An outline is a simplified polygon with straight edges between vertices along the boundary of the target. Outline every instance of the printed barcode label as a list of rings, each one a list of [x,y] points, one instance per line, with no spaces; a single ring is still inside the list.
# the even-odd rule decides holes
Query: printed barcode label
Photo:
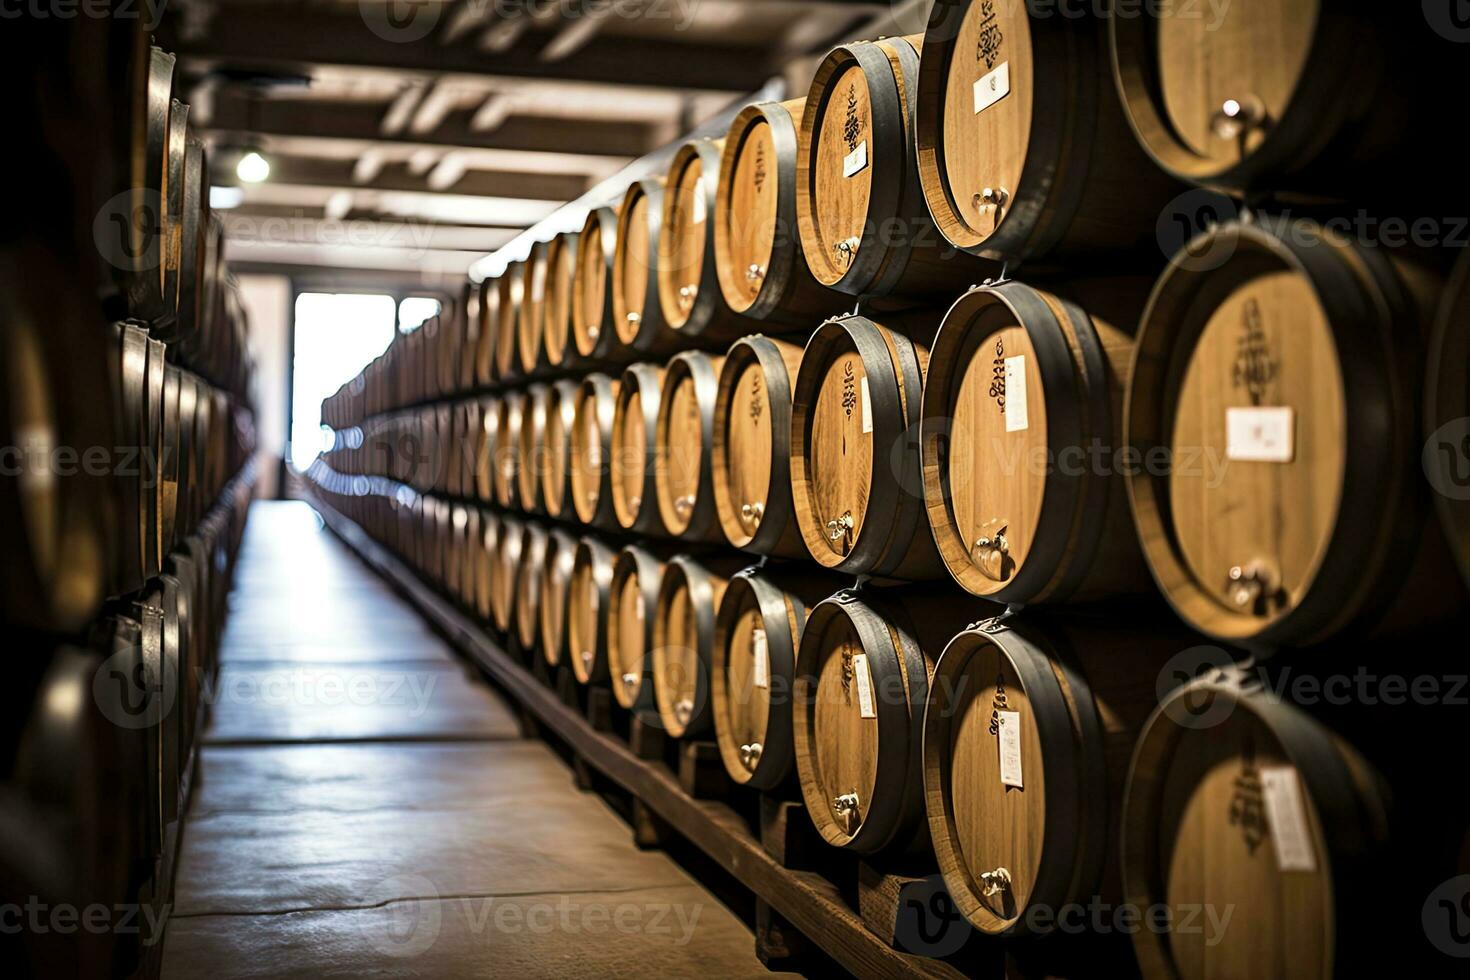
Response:
[[[873,696],[871,676],[869,672],[867,655],[859,654],[852,657],[852,667],[858,692],[860,714],[862,718],[876,718],[876,713]]]
[[[1025,431],[1029,426],[1029,419],[1026,380],[1026,358],[1023,354],[1005,358],[1004,366],[1005,380],[1005,427],[1007,432]]]
[[[1023,789],[1020,728],[1020,712],[1000,711],[996,713],[999,720],[999,757],[1001,781],[1004,785]]]
[[[975,81],[973,87],[974,113],[978,114],[1006,97],[1010,91],[1009,66],[1007,61]]]
[[[1227,459],[1235,461],[1290,462],[1294,457],[1294,410],[1289,407],[1235,407],[1227,409]]]
[[[752,643],[753,653],[753,686],[762,689],[769,689],[769,662],[766,631],[757,627],[753,633]]]
[[[1280,871],[1297,871],[1312,872],[1316,870],[1315,856],[1308,828],[1298,775],[1292,766],[1262,768],[1261,777],[1267,817]]]
[[[845,156],[843,164],[843,178],[849,178],[860,172],[866,167],[868,162],[867,147],[867,141],[862,141],[850,153]]]

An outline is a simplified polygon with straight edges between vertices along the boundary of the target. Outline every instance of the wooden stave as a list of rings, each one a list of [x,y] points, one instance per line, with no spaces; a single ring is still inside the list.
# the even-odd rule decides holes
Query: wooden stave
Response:
[[[538,522],[527,520],[523,526],[523,542],[515,578],[515,639],[524,653],[535,651],[538,637],[542,574],[546,562],[549,539],[548,529]]]
[[[1314,852],[1332,868],[1334,880],[1342,882],[1367,880],[1380,867],[1387,829],[1383,822],[1391,808],[1383,778],[1345,741],[1302,710],[1262,689],[1245,668],[1230,668],[1209,673],[1171,692],[1151,715],[1139,735],[1127,776],[1119,833],[1125,901],[1136,908],[1148,908],[1159,877],[1149,857],[1159,825],[1159,808],[1150,779],[1158,779],[1186,725],[1170,731],[1169,708],[1190,697],[1229,698],[1235,710],[1246,709],[1275,735],[1302,784],[1306,804],[1321,813],[1321,826],[1328,839],[1313,839]],[[1342,884],[1334,888],[1339,924],[1333,958],[1340,963],[1357,962],[1366,949],[1361,938],[1376,934],[1368,915],[1358,913],[1361,906]],[[1133,936],[1133,950],[1146,976],[1181,977],[1168,954],[1164,936],[1142,929]],[[1183,710],[1198,719],[1199,710],[1187,704]]]
[[[475,591],[473,609],[476,619],[483,624],[490,624],[492,620],[492,599],[495,569],[494,558],[499,536],[500,518],[495,512],[479,506],[479,537],[470,545],[470,559],[475,565],[474,579]]]
[[[544,435],[546,427],[550,386],[534,382],[523,390],[524,399],[516,449],[517,500],[521,510],[530,513],[545,513],[541,472],[544,466]]]
[[[501,415],[501,399],[497,396],[487,396],[480,399],[479,415],[481,422],[481,429],[473,435],[473,476],[474,496],[483,503],[487,504],[495,502],[494,455],[499,442],[498,432]]]
[[[643,178],[630,185],[619,210],[612,279],[612,300],[615,346],[628,350],[635,356],[656,357],[677,352],[683,345],[683,340],[664,318],[659,298],[658,269],[659,242],[662,235],[662,209],[665,191],[662,178]],[[643,308],[638,311],[629,310],[623,292],[624,271],[629,262],[638,262],[645,267],[645,290]],[[628,226],[633,219],[636,203],[640,197],[646,199],[645,211],[648,228],[648,248],[646,256],[628,255]],[[639,317],[636,329],[630,331],[623,326],[635,314]]]
[[[1462,257],[1457,263],[1441,300],[1431,344],[1425,388],[1425,467],[1433,479],[1456,485],[1441,451],[1446,443],[1434,439],[1442,428],[1470,414],[1470,388],[1462,372],[1456,372],[1455,366],[1470,363],[1470,329],[1465,316],[1470,307],[1470,259]],[[1470,504],[1439,489],[1439,482],[1433,495],[1442,528],[1466,585],[1470,588]],[[1453,447],[1449,465],[1453,465]]]
[[[710,218],[714,217],[724,172],[721,168],[724,148],[724,139],[696,138],[686,142],[677,150],[669,167],[661,209],[656,277],[663,320],[673,328],[686,345],[722,346],[757,328],[757,322],[736,312],[726,301],[720,286],[714,235]],[[686,315],[669,301],[678,283],[669,280],[676,273],[671,269],[672,235],[664,232],[677,227],[678,195],[671,192],[673,180],[695,158],[700,163],[705,215],[701,267],[694,300]]]
[[[494,627],[507,638],[513,635],[515,607],[514,599],[516,579],[521,560],[521,553],[524,545],[526,521],[508,514],[501,514],[498,527],[496,560],[492,577],[492,615]]]
[[[497,345],[501,295],[498,278],[486,278],[480,284],[477,317],[478,322],[473,362],[473,387],[486,388],[494,384],[497,378],[495,367],[495,353]]]
[[[941,171],[945,95],[956,37],[972,0],[936,0],[925,33],[914,128],[921,189],[940,234],[955,247],[996,264],[993,273],[1022,264],[1064,271],[1071,260],[1118,264],[1120,257],[1148,252],[1157,238],[1156,215],[1184,187],[1163,173],[1142,153],[1112,92],[1106,33],[1110,18],[1085,14],[1063,17],[1034,14],[1029,17],[1033,78],[1046,82],[1032,85],[1033,106],[1025,162],[1017,188],[1013,188],[1000,227],[982,237],[959,216],[947,178]],[[1124,185],[1133,203],[1121,208],[1112,189]]]
[[[987,266],[965,253],[947,254],[930,215],[919,180],[912,129],[916,103],[916,84],[903,84],[893,73],[891,58],[899,61],[906,79],[917,80],[922,42],[920,34],[853,43],[837,46],[819,64],[809,92],[801,124],[797,166],[797,224],[802,251],[808,257],[823,250],[814,223],[812,156],[815,151],[813,135],[833,92],[826,84],[849,64],[855,64],[864,72],[871,105],[870,125],[874,147],[883,146],[888,152],[874,153],[869,164],[875,171],[862,240],[842,277],[827,288],[850,297],[894,297],[900,302],[932,295],[946,295],[981,277]],[[881,252],[871,247],[874,231],[892,219],[907,224],[912,234],[903,234],[903,242],[884,247]],[[895,149],[901,159],[895,167],[889,157]]]
[[[1127,506],[1127,494],[1121,473],[1067,475],[1049,466],[1042,514],[1038,518],[1035,546],[1018,574],[998,589],[978,570],[956,528],[950,505],[948,467],[939,467],[941,426],[953,419],[953,400],[962,379],[957,372],[972,341],[970,317],[986,302],[1000,302],[1028,333],[1046,394],[1048,443],[1053,461],[1066,449],[1097,439],[1104,446],[1122,445],[1122,403],[1131,364],[1109,353],[1098,332],[1093,302],[1079,303],[1013,280],[999,285],[975,287],[955,301],[946,314],[930,353],[931,372],[926,373],[921,426],[924,492],[930,527],[940,556],[955,582],[972,594],[1006,603],[1072,602],[1149,591],[1151,585]],[[1134,308],[1126,298],[1121,311],[1131,320]],[[1117,284],[1111,280],[1102,287],[1111,299]]]
[[[579,445],[582,441],[580,434],[587,431],[581,420],[589,413],[595,413],[598,436],[599,467],[597,480],[596,507],[589,506],[587,501],[590,491],[578,487],[579,480],[573,475],[569,476],[570,486],[576,519],[585,526],[615,531],[621,528],[613,508],[610,466],[613,451],[612,440],[613,417],[621,381],[595,371],[584,377],[579,388],[574,412],[572,453],[577,457],[587,456],[587,450]]]
[[[177,343],[184,334],[184,329],[197,326],[192,320],[181,316],[179,293],[183,274],[181,246],[187,217],[197,221],[198,188],[189,202],[195,205],[193,215],[186,215],[185,181],[188,133],[187,120],[190,105],[173,99],[169,107],[166,153],[165,193],[160,224],[163,280],[162,297],[167,316],[150,324],[150,331],[156,339],[169,343]],[[190,231],[195,227],[191,220],[188,225]]]
[[[585,534],[578,541],[574,556],[572,577],[574,581],[580,576],[586,576],[597,602],[592,608],[594,624],[590,643],[580,642],[589,638],[580,636],[574,594],[570,585],[567,639],[573,673],[580,684],[587,686],[606,683],[609,679],[608,658],[608,630],[613,564],[618,554],[597,538]]]
[[[516,361],[516,344],[525,288],[525,271],[527,262],[517,261],[508,264],[496,281],[498,296],[495,306],[498,317],[493,333],[494,338],[493,369],[494,379],[501,383],[508,383],[519,377],[519,367]]]
[[[543,508],[548,515],[554,518],[568,518],[574,515],[566,514],[568,502],[571,498],[571,432],[574,421],[575,399],[580,386],[576,381],[562,379],[548,385],[546,421],[542,435],[541,499]],[[556,479],[556,466],[561,468],[561,479]]]
[[[1150,327],[1189,306],[1168,294],[1173,278],[1191,276],[1191,257],[1204,244],[1211,249],[1227,246],[1235,257],[1244,249],[1306,276],[1324,307],[1341,350],[1374,349],[1378,361],[1391,366],[1385,373],[1369,370],[1367,357],[1341,357],[1345,386],[1355,394],[1346,403],[1348,426],[1344,487],[1371,484],[1375,474],[1388,473],[1400,482],[1392,496],[1398,519],[1384,521],[1382,501],[1370,493],[1358,493],[1346,518],[1340,499],[1338,527],[1309,594],[1289,614],[1261,627],[1217,612],[1170,552],[1170,534],[1156,490],[1143,475],[1127,473],[1128,496],[1145,559],[1160,591],[1186,624],[1213,638],[1270,652],[1279,645],[1308,646],[1346,628],[1387,629],[1444,618],[1449,612],[1440,579],[1449,556],[1442,536],[1426,528],[1424,491],[1407,447],[1400,445],[1390,466],[1365,460],[1365,446],[1378,444],[1379,433],[1420,434],[1408,391],[1423,379],[1412,377],[1425,317],[1422,294],[1438,289],[1433,272],[1329,234],[1311,222],[1259,217],[1254,224],[1222,224],[1175,257],[1157,282],[1141,320],[1124,412],[1125,444],[1140,453],[1161,442],[1149,434],[1159,423],[1161,407],[1139,398],[1139,392],[1161,393],[1170,360],[1158,337],[1168,328]],[[1372,589],[1373,582],[1387,582],[1391,566],[1407,569],[1398,588]],[[1342,531],[1347,527],[1399,528],[1397,534],[1357,535]],[[1361,314],[1370,309],[1386,314],[1387,322],[1369,324]],[[1378,567],[1378,573],[1348,575],[1346,570]],[[1224,297],[1227,286],[1213,288],[1213,298]],[[1309,236],[1300,244],[1289,240],[1294,236]]]
[[[1232,194],[1269,195],[1311,203],[1327,200],[1351,201],[1361,196],[1364,182],[1375,181],[1402,203],[1410,203],[1423,186],[1444,187],[1440,156],[1448,147],[1427,145],[1421,135],[1439,128],[1433,92],[1442,91],[1456,72],[1454,53],[1417,16],[1405,21],[1374,5],[1319,5],[1310,51],[1290,103],[1261,144],[1233,166],[1212,166],[1174,137],[1175,126],[1150,98],[1163,89],[1148,53],[1156,30],[1147,11],[1136,18],[1110,18],[1108,41],[1114,86],[1127,122],[1142,149],[1156,166],[1182,180]],[[1364,86],[1363,71],[1394,83]],[[1343,52],[1353,52],[1372,63],[1367,69],[1357,58],[1344,59]],[[1354,97],[1372,91],[1371,100]],[[1405,154],[1406,146],[1421,151]]]
[[[540,579],[540,597],[538,617],[538,637],[541,656],[550,667],[555,668],[567,658],[567,628],[569,612],[570,579],[578,540],[568,531],[558,528],[551,528],[548,533],[544,562]]]
[[[710,692],[716,738],[726,770],[735,784],[773,792],[789,782],[795,770],[795,760],[791,718],[791,687],[800,637],[810,610],[818,600],[816,593],[825,591],[823,583],[804,574],[773,572],[758,565],[744,569],[731,577],[717,612],[710,668]],[[725,722],[730,696],[728,682],[729,640],[741,594],[748,593],[758,609],[767,639],[770,685],[767,692],[773,691],[779,677],[785,689],[784,706],[769,692],[768,719],[760,756],[752,768],[742,760],[741,749]]]
[[[480,313],[484,287],[467,280],[460,293],[456,320],[460,334],[460,341],[457,362],[454,366],[456,392],[469,394],[479,386],[476,378],[479,338],[482,325]]]
[[[654,612],[663,575],[664,562],[641,546],[629,544],[622,549],[615,560],[611,579],[607,631],[609,645],[607,657],[614,697],[621,706],[631,712],[646,724],[660,724],[654,693],[650,654],[653,647]],[[644,613],[642,636],[644,650],[636,685],[628,683],[627,679],[617,674],[619,655],[616,650],[620,621],[619,605],[621,590],[630,576],[636,576],[636,584]]]
[[[658,511],[664,528],[672,535],[689,542],[713,542],[724,540],[714,506],[712,464],[713,412],[723,358],[696,351],[684,351],[672,358],[664,368],[654,440],[654,476]],[[687,521],[681,522],[667,484],[671,450],[667,440],[672,402],[669,396],[682,380],[694,385],[700,419],[700,459],[696,498]]]
[[[618,208],[604,207],[591,209],[579,235],[572,308],[572,345],[576,352],[578,363],[608,366],[625,362],[633,355],[618,342],[612,298],[612,285],[614,274],[614,260],[618,230]],[[603,283],[601,309],[594,311],[586,310],[584,276],[591,275],[594,268],[600,271]],[[595,325],[597,329],[595,337],[590,328]]]
[[[520,378],[539,377],[547,372],[548,365],[545,359],[544,336],[551,241],[538,241],[531,246],[524,268],[523,297],[517,317],[515,347],[515,371]]]
[[[727,542],[733,547],[757,554],[789,558],[807,558],[808,552],[795,518],[790,475],[791,396],[793,379],[804,352],[801,346],[755,334],[738,340],[730,347],[721,370],[712,426],[711,462],[716,515]],[[741,509],[730,497],[725,439],[731,394],[740,373],[753,362],[762,366],[771,420],[772,449],[770,486],[756,533],[745,534]]]
[[[812,323],[845,307],[849,298],[818,283],[806,260],[797,228],[796,173],[799,140],[798,121],[806,103],[802,98],[783,102],[761,102],[746,107],[737,114],[726,133],[713,215],[715,230],[715,269],[725,304],[733,311],[753,320],[803,331]],[[739,284],[743,278],[728,260],[730,180],[724,175],[734,175],[744,136],[758,117],[769,127],[776,156],[776,178],[779,182],[777,220],[771,257],[758,294],[743,310],[739,305],[745,298]]]
[[[461,593],[466,545],[467,516],[463,506],[456,502],[444,501],[440,503],[443,522],[442,586],[444,593],[455,600]]]
[[[949,623],[956,615],[955,609],[934,609],[932,617],[914,617],[906,601],[880,595],[883,590],[859,591],[846,588],[811,607],[795,660],[792,690],[792,733],[798,779],[807,810],[820,836],[832,846],[867,856],[879,853],[925,855],[931,850],[924,810],[922,782],[922,725],[934,655],[927,651],[943,647],[931,637],[950,633]],[[839,614],[848,618],[861,641],[869,664],[882,663],[883,677],[874,672],[875,704],[880,734],[876,784],[864,821],[853,835],[840,828],[830,814],[831,804],[814,770],[811,723],[807,716],[821,653],[817,648],[825,623]],[[889,676],[903,685],[906,695],[902,706],[876,695]],[[903,677],[922,681],[910,685]],[[881,804],[876,816],[871,807]]]
[[[657,490],[655,469],[657,421],[659,416],[663,369],[655,364],[640,362],[628,366],[620,377],[612,433],[612,455],[609,465],[614,513],[621,530],[632,534],[662,536],[667,535],[657,502]],[[623,490],[617,475],[617,459],[636,452],[645,460],[639,507],[630,515],[628,502],[622,500]],[[635,448],[621,446],[616,434],[619,428],[618,420],[625,412],[637,410],[643,414],[645,445]],[[636,398],[636,406],[628,407]]]
[[[917,580],[945,577],[945,568],[930,534],[926,533],[927,520],[924,502],[904,490],[901,485],[923,486],[918,446],[903,452],[904,474],[890,478],[891,467],[883,465],[883,456],[875,450],[867,512],[894,513],[887,538],[876,546],[860,532],[849,555],[836,560],[824,543],[809,500],[807,455],[810,451],[808,406],[815,406],[815,389],[826,367],[821,354],[845,337],[859,350],[869,379],[902,376],[904,390],[913,393],[903,398],[887,384],[868,386],[873,406],[873,439],[875,446],[895,446],[910,432],[917,433],[928,354],[926,345],[913,339],[927,334],[922,313],[909,320],[885,316],[885,323],[896,323],[898,330],[858,315],[826,320],[811,336],[803,353],[802,365],[793,388],[792,425],[789,455],[794,515],[808,552],[817,563],[834,572],[864,574],[876,577]],[[891,351],[901,358],[895,366]]]

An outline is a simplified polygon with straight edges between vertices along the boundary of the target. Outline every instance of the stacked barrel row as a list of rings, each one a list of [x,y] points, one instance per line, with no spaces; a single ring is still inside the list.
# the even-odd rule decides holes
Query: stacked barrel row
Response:
[[[1387,162],[1371,135],[1388,125],[1404,140],[1434,138],[1394,117],[1322,111],[1320,70],[1346,38],[1396,64],[1402,53],[1337,12],[1253,18],[1233,9],[1208,31],[1171,9],[1130,20],[1050,15],[1017,1],[936,2],[926,35],[842,45],[821,62],[807,99],[743,108],[722,140],[694,139],[581,227],[505,262],[461,320],[403,338],[323,407],[339,439],[315,469],[324,502],[355,518],[512,645],[610,690],[623,707],[679,739],[715,736],[734,782],[778,795],[794,781],[826,842],[868,856],[916,855],[941,871],[955,904],[977,930],[1018,940],[1039,938],[1065,909],[1099,903],[1187,916],[1235,909],[1228,935],[1188,927],[1135,930],[1134,953],[1149,976],[1291,975],[1304,956],[1323,975],[1381,956],[1432,957],[1418,913],[1432,886],[1455,873],[1464,822],[1427,816],[1419,769],[1393,753],[1442,729],[1436,710],[1392,713],[1404,736],[1384,742],[1348,705],[1331,712],[1261,678],[1382,670],[1384,645],[1421,650],[1415,631],[1461,624],[1465,601],[1443,527],[1466,555],[1452,469],[1420,467],[1425,434],[1465,416],[1463,287],[1441,287],[1448,252],[1381,249],[1341,231],[1353,181]],[[1201,138],[1219,167],[1186,166],[1155,143],[1163,131],[1180,132],[1214,99]],[[1371,930],[1348,882],[1363,865],[1385,874]],[[1140,102],[1162,86],[1172,125],[1150,126]],[[1434,78],[1454,51],[1426,36],[1419,56]],[[1409,13],[1372,13],[1397,36],[1423,27]],[[1291,193],[1319,189],[1311,220],[1290,216]],[[1284,43],[1299,70],[1250,56]],[[1226,60],[1222,82],[1185,66]],[[1430,439],[1463,466],[1461,438]],[[1418,393],[1427,383],[1436,417],[1426,425]],[[1430,489],[1439,489],[1445,526],[1431,518]],[[730,548],[771,559],[751,569]],[[1425,652],[1412,671],[1444,666]]]
[[[225,261],[221,224],[208,208],[209,178],[204,143],[188,124],[188,107],[175,97],[174,58],[151,46],[138,18],[89,17],[36,23],[29,48],[5,59],[27,82],[6,87],[19,114],[12,130],[27,172],[13,214],[19,234],[0,246],[0,463],[0,603],[15,674],[6,686],[5,783],[0,817],[11,830],[0,847],[1,902],[60,908],[149,908],[137,920],[154,921],[171,906],[171,875],[196,739],[213,676],[230,580],[252,490],[254,437],[245,311]],[[28,974],[95,976],[143,973],[156,934],[90,929],[25,931],[8,949]]]

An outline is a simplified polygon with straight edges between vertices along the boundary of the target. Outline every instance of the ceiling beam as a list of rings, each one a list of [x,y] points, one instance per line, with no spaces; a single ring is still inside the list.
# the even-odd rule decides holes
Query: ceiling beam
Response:
[[[384,163],[368,183],[359,183],[354,180],[355,163],[350,160],[335,160],[293,156],[271,152],[271,182],[278,185],[298,185],[347,190],[384,190],[559,201],[570,200],[579,196],[589,188],[591,182],[585,177],[539,173],[491,172],[469,169],[452,185],[432,186],[424,177],[412,175],[406,163]]]
[[[435,130],[421,134],[383,133],[382,124],[383,110],[380,103],[311,101],[303,99],[260,99],[252,106],[247,98],[222,90],[217,95],[209,130],[280,136],[409,143],[461,148],[604,155],[629,158],[640,156],[656,148],[660,133],[656,126],[607,120],[572,120],[543,116],[512,114],[492,130],[475,129],[476,108],[455,109],[445,114]]]
[[[158,43],[182,56],[207,56],[238,66],[303,69],[313,65],[379,66],[437,75],[448,73],[527,79],[557,79],[615,85],[742,92],[757,89],[775,70],[769,49],[604,35],[592,39],[570,60],[547,63],[541,52],[556,37],[551,31],[530,32],[509,50],[489,55],[471,46],[401,43],[369,28],[360,13],[334,14],[315,8],[272,4],[268,16],[252,5],[219,7],[202,37],[183,37],[177,16],[166,18]]]

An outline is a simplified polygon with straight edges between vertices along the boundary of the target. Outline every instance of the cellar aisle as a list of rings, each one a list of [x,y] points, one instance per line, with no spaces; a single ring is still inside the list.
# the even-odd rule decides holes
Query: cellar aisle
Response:
[[[570,770],[543,743],[521,738],[511,708],[460,663],[414,612],[331,536],[304,502],[256,502],[252,509],[221,654],[221,674],[186,829],[163,954],[165,977],[513,976],[768,975],[756,958],[749,928],[665,855],[635,849],[629,828],[597,796],[576,791]]]

